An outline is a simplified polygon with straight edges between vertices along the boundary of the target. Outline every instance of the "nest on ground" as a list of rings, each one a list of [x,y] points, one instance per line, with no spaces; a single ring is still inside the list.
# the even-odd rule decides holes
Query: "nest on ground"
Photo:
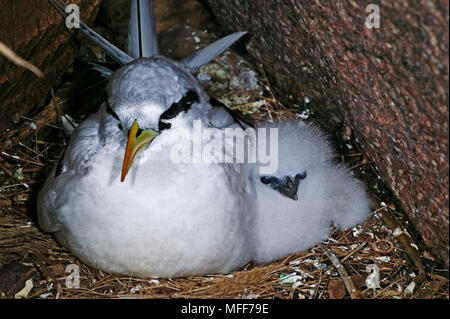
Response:
[[[343,162],[365,183],[372,200],[373,213],[365,223],[349,231],[332,230],[326,242],[303,252],[294,253],[268,265],[247,264],[243,269],[226,275],[197,276],[172,279],[141,279],[106,273],[83,264],[49,235],[39,230],[36,215],[36,203],[37,193],[65,147],[67,138],[58,121],[59,116],[72,108],[72,116],[79,119],[89,111],[70,107],[98,100],[98,85],[105,85],[105,80],[94,76],[86,76],[88,67],[75,64],[75,68],[66,76],[63,84],[51,94],[43,110],[22,118],[21,128],[0,134],[0,145],[13,145],[0,150],[0,298],[24,297],[29,298],[270,298],[293,299],[362,298],[377,299],[400,298],[449,298],[448,271],[438,264],[417,237],[411,224],[399,210],[395,200],[380,180],[377,170],[364,155],[352,136],[351,130],[344,126],[334,134],[336,161]],[[284,119],[302,119],[320,125],[320,120],[308,106],[308,100],[301,106],[293,107],[282,103],[272,91],[263,70],[254,73],[251,66],[236,54],[232,53],[220,57],[201,70],[203,83],[209,94],[223,101],[251,122]],[[78,265],[80,278],[79,288],[71,286],[72,265]],[[90,51],[86,47],[82,54]],[[94,79],[87,83],[85,79]]]
[[[397,220],[395,206],[390,199],[379,199],[381,185],[363,154],[351,140],[338,148],[338,154],[367,185],[373,200],[373,212],[367,222],[351,230],[343,231],[333,229],[325,245],[346,269],[347,277],[343,277],[331,260],[324,252],[324,246],[313,247],[307,251],[292,254],[269,265],[248,265],[243,269],[227,275],[201,276],[173,279],[140,279],[110,274],[88,267],[75,258],[50,235],[41,232],[37,226],[36,213],[36,196],[47,175],[56,163],[65,143],[65,137],[60,127],[54,123],[46,123],[40,130],[34,129],[34,133],[21,140],[14,141],[15,149],[9,152],[2,151],[0,157],[0,270],[0,289],[5,293],[4,297],[12,297],[24,287],[26,280],[32,278],[33,286],[27,297],[32,298],[287,298],[291,299],[316,298],[350,298],[346,286],[349,279],[364,298],[448,298],[448,272],[435,264],[432,257],[419,243],[415,244],[410,236],[410,244],[421,250],[417,257],[411,257],[398,239],[395,228],[384,221],[388,216],[397,223],[396,227],[407,228]],[[270,95],[259,99],[265,101],[264,106],[251,115],[242,115],[254,120],[296,118],[296,114],[286,109]],[[80,288],[67,287],[66,280],[71,271],[67,266],[77,264],[80,270]],[[426,276],[419,289],[406,296],[408,288],[418,275],[417,261],[421,263]],[[365,282],[370,272],[375,276],[373,264],[378,267],[380,278],[379,288],[373,288]],[[68,98],[57,93],[50,103],[56,104]],[[24,119],[24,125],[35,127],[33,119]],[[46,139],[41,138],[41,131],[45,131]],[[11,267],[15,263],[26,267]],[[12,270],[15,279],[11,282],[11,275]],[[242,105],[233,106],[238,110]]]

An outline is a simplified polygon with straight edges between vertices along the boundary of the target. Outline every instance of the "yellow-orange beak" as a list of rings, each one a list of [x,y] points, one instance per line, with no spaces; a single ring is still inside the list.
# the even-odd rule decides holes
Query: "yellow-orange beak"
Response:
[[[147,130],[140,130],[137,121],[135,120],[132,125],[129,132],[128,140],[126,148],[125,156],[123,161],[121,177],[121,182],[123,182],[136,157],[138,153],[147,148],[153,140],[159,133],[151,129]]]

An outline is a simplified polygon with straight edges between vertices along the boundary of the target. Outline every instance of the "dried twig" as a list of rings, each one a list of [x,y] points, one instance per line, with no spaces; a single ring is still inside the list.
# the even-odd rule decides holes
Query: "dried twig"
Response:
[[[417,267],[418,273],[414,280],[407,287],[404,292],[405,297],[411,297],[423,283],[426,279],[426,273],[422,263],[420,260],[420,255],[416,245],[413,240],[407,232],[401,227],[396,219],[389,212],[389,208],[384,208],[386,209],[379,212],[380,217],[388,227],[392,230],[394,235],[402,246],[413,263]]]
[[[351,167],[350,170],[353,170],[357,168],[365,165],[369,165],[373,163],[370,163],[372,162],[366,161],[364,158],[363,161]]]
[[[353,250],[343,258],[341,262],[344,262],[349,258],[362,249],[367,243],[368,242],[364,242],[361,244]]]
[[[12,155],[5,152],[0,152],[0,156],[5,157],[12,160],[16,161],[33,165],[40,166],[44,167],[45,165],[41,163],[23,158],[16,155]]]
[[[42,79],[44,76],[43,72],[38,69],[37,67],[30,63],[31,62],[26,61],[19,56],[11,49],[2,42],[0,40],[0,53],[2,54],[8,59],[14,63],[19,66],[27,69],[32,72],[37,76]]]
[[[364,299],[360,291],[358,290],[350,277],[342,264],[333,252],[322,244],[318,246],[323,250],[325,254],[330,260],[333,264],[340,275],[344,283],[346,288],[349,293],[351,298],[354,299]]]

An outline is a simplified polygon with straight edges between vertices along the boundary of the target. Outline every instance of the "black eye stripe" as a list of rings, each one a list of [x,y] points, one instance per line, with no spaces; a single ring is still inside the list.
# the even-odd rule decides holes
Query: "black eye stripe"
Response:
[[[160,120],[158,125],[158,129],[160,132],[167,129],[170,129],[172,125],[170,124],[172,123],[167,123],[163,122]]]
[[[183,97],[180,101],[172,104],[170,108],[163,113],[160,117],[158,125],[158,130],[160,131],[171,128],[171,124],[163,122],[162,120],[166,120],[175,118],[178,114],[182,112],[186,112],[189,110],[193,103],[197,103],[200,102],[200,98],[198,94],[195,90],[189,90]],[[108,101],[106,101],[106,110],[108,114],[109,114],[118,121],[121,122],[120,118],[114,111]],[[120,122],[117,127],[121,130],[123,130],[122,124]],[[137,136],[138,136],[142,133],[142,129],[138,131]]]
[[[160,121],[175,118],[179,113],[188,111],[193,103],[197,103],[201,100],[198,94],[195,90],[189,90],[182,99],[178,102],[172,104],[170,108],[163,113],[160,117]]]

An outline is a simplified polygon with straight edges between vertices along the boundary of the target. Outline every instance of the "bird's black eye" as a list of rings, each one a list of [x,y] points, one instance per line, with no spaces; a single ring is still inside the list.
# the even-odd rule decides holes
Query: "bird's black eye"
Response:
[[[118,127],[121,131],[123,131],[123,127],[121,123],[120,124],[119,122]]]
[[[158,124],[158,129],[160,132],[167,129],[170,129],[172,125],[170,124],[172,123],[167,123],[163,122],[160,120]]]

